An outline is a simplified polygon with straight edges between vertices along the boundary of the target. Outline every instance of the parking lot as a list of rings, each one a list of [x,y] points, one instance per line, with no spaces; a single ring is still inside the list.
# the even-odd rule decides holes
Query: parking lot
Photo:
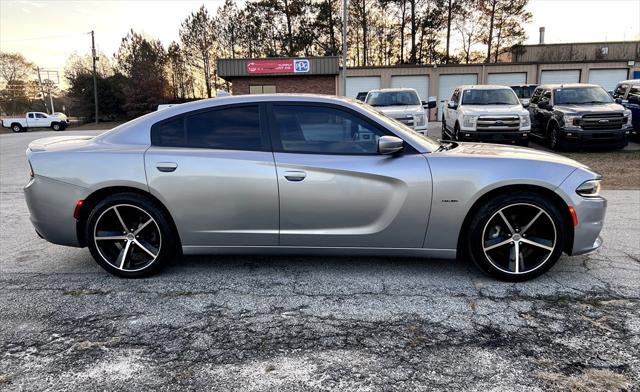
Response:
[[[157,277],[140,280],[117,279],[98,268],[87,250],[54,246],[38,238],[30,225],[22,191],[30,170],[23,154],[29,141],[55,133],[0,134],[0,390],[157,390],[252,390],[256,391],[343,390],[427,390],[482,391],[567,389],[588,391],[640,389],[640,183],[604,190],[609,206],[601,249],[588,255],[562,258],[552,270],[534,281],[515,284],[499,282],[485,276],[466,262],[404,258],[312,257],[183,257]],[[97,131],[69,131],[64,134],[93,134]]]

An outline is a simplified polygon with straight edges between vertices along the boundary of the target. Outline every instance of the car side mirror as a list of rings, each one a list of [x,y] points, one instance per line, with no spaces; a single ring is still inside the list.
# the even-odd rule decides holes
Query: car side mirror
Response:
[[[538,106],[538,108],[543,109],[550,110],[552,106],[549,101],[539,101]]]
[[[404,141],[398,137],[392,136],[381,136],[378,141],[378,154],[393,154],[400,151],[404,148]]]
[[[522,103],[523,108],[529,108],[530,104],[529,102],[524,102],[526,103]]]
[[[449,109],[455,109],[453,110],[457,109],[457,104],[453,101],[449,101],[447,105]]]
[[[615,103],[620,104],[622,104],[622,99],[620,98],[615,98]]]
[[[628,96],[627,102],[630,103],[636,104],[640,104],[640,97],[635,95],[632,95]]]

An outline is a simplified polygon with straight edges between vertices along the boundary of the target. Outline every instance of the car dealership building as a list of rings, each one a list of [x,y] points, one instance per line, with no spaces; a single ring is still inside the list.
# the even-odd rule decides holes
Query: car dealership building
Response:
[[[574,83],[578,82],[598,84],[611,91],[618,81],[633,78],[640,78],[640,41],[529,45],[521,46],[511,54],[511,62],[480,64],[446,64],[361,67],[348,67],[346,77],[346,96],[355,97],[358,93],[380,88],[411,87],[417,90],[422,100],[435,96],[440,105],[450,97],[455,86],[466,84],[494,84],[509,85],[555,83]],[[338,57],[310,57],[300,58],[222,59],[218,61],[218,76],[232,83],[232,94],[285,93],[304,93],[339,94],[342,90]]]

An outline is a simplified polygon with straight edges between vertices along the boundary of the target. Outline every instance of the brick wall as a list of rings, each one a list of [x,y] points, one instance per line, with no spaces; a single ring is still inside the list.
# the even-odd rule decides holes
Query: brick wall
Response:
[[[308,93],[336,95],[337,76],[333,75],[315,75],[297,76],[290,75],[288,76],[261,76],[237,77],[232,79],[232,91],[233,95],[249,94],[249,86],[254,85],[276,85],[276,93]]]

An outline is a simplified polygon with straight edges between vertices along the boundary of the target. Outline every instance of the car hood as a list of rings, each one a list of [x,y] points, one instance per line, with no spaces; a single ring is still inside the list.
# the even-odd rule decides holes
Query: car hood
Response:
[[[461,107],[463,114],[478,115],[482,115],[487,114],[492,115],[505,114],[510,115],[525,114],[527,111],[520,105],[464,105]]]
[[[525,160],[560,164],[576,168],[581,168],[591,170],[588,166],[569,158],[549,152],[542,151],[530,148],[514,146],[483,143],[472,143],[458,143],[457,147],[447,151],[446,153],[460,156],[493,158],[512,159]]]
[[[625,108],[621,105],[616,103],[611,103],[609,104],[569,105],[555,105],[554,109],[562,112],[568,114],[579,114],[602,113],[614,113],[623,112]]]
[[[421,105],[408,105],[406,106],[383,106],[373,107],[377,110],[391,117],[399,117],[411,115],[416,114],[421,114],[425,111]]]

